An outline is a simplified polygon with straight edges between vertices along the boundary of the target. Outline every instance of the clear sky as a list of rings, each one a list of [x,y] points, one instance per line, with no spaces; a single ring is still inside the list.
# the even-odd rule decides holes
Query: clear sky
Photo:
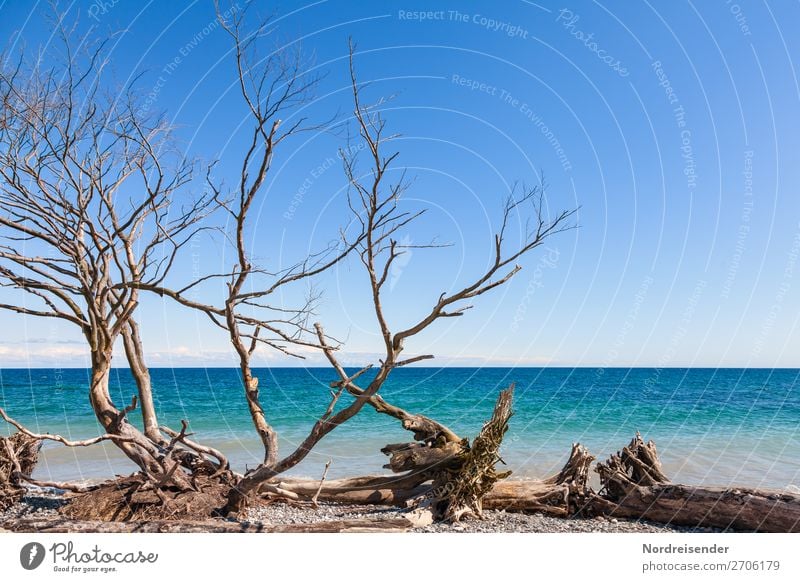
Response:
[[[420,317],[442,292],[468,280],[486,265],[503,198],[515,183],[537,184],[544,173],[550,209],[579,207],[579,229],[553,238],[522,262],[523,269],[507,287],[479,301],[465,317],[443,320],[406,348],[409,353],[435,353],[441,365],[674,366],[800,366],[800,192],[800,87],[794,61],[800,62],[800,42],[793,30],[800,19],[800,4],[785,2],[574,2],[421,2],[258,2],[263,11],[274,10],[274,32],[263,40],[263,51],[299,39],[323,78],[305,114],[317,121],[351,116],[347,69],[347,38],[358,43],[357,69],[371,99],[396,95],[382,107],[390,131],[399,133],[397,170],[415,178],[404,204],[429,210],[406,240],[426,243],[433,235],[454,245],[445,249],[413,251],[393,272],[387,308],[396,327]],[[115,79],[124,84],[135,76],[152,109],[167,112],[188,152],[204,159],[221,159],[217,175],[233,177],[244,111],[235,87],[230,45],[215,21],[211,2],[99,1],[61,2],[62,6],[101,34],[118,31],[111,46]],[[346,215],[343,172],[336,156],[340,135],[304,134],[277,151],[272,175],[249,234],[261,264],[284,264],[331,239]],[[138,311],[150,365],[234,365],[226,338],[196,315],[152,297]],[[330,333],[346,341],[347,362],[367,361],[380,345],[360,266],[349,261],[317,282],[325,294],[318,318]],[[81,366],[87,353],[75,329],[0,312],[0,366]],[[11,38],[10,51],[33,51],[50,41],[51,28],[41,19],[47,3],[0,0],[0,38]],[[175,281],[213,270],[230,259],[221,243],[204,239],[188,250],[175,269]],[[286,364],[277,355],[264,353],[259,361]]]

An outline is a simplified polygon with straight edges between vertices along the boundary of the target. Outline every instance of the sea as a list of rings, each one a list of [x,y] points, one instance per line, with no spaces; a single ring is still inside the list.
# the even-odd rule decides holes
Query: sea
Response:
[[[665,471],[673,481],[687,484],[775,488],[800,492],[800,369],[563,368],[416,368],[395,369],[380,393],[388,402],[444,423],[460,435],[473,439],[490,415],[499,390],[515,384],[514,412],[502,449],[503,462],[516,478],[542,478],[556,473],[567,459],[572,443],[581,443],[601,461],[627,444],[637,432],[656,443]],[[160,423],[176,428],[187,419],[194,439],[222,450],[238,472],[257,466],[264,452],[250,422],[238,368],[153,368],[151,372],[156,407]],[[88,369],[0,369],[0,403],[9,415],[38,432],[58,433],[73,440],[102,434],[88,402]],[[328,435],[291,474],[319,478],[327,461],[331,462],[328,478],[387,473],[382,446],[411,440],[398,421],[367,408]],[[266,415],[280,435],[280,454],[290,454],[328,405],[334,373],[330,368],[268,368],[255,370]],[[48,441],[34,476],[50,480],[99,479],[132,472],[136,468],[110,444],[73,449]],[[137,389],[128,368],[113,369],[110,388],[116,405],[128,404]],[[10,434],[14,428],[0,424],[0,435]],[[131,421],[138,422],[137,411],[131,413]]]

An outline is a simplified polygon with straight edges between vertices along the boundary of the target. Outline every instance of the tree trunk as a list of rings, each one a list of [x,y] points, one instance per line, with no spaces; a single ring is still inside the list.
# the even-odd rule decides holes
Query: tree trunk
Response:
[[[145,361],[138,324],[131,318],[127,326],[123,327],[123,342],[130,369],[137,385],[144,430],[144,434],[155,443],[162,443],[164,440],[159,429],[159,425],[153,399],[152,387],[150,373]]]
[[[696,527],[708,527],[741,531],[791,533],[800,531],[800,496],[783,492],[742,488],[697,487],[670,483],[663,471],[653,442],[644,443],[639,433],[622,451],[595,467],[600,476],[603,496],[593,500],[594,507],[607,515],[638,519],[645,519],[662,523]]]
[[[111,400],[109,392],[109,379],[112,356],[111,347],[92,351],[91,358],[92,368],[90,386],[90,402],[97,418],[107,433],[130,439],[130,442],[114,441],[127,457],[149,475],[160,475],[164,473],[164,469],[157,461],[159,452],[155,444],[131,424],[126,418],[127,410],[121,411],[115,406]]]
[[[259,393],[259,379],[253,376],[248,362],[242,362],[241,366],[242,370],[244,388],[249,410],[253,424],[262,442],[265,453],[263,465],[268,466],[274,465],[277,461],[278,449],[276,432],[266,420],[265,414],[260,402]]]
[[[319,480],[295,478],[275,479],[266,483],[284,491],[295,494],[302,500],[311,500],[316,494],[318,501],[345,504],[385,505],[404,506],[408,500],[421,496],[430,491],[430,485],[424,483],[430,479],[418,474],[406,476],[387,475],[383,476],[368,476],[330,480],[326,481],[321,485]]]

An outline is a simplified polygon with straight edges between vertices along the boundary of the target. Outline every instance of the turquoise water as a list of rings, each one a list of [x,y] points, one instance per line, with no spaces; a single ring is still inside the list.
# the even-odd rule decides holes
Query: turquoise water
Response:
[[[667,473],[682,482],[715,485],[733,484],[779,488],[800,486],[800,370],[722,369],[413,368],[396,370],[381,392],[386,399],[411,411],[434,417],[463,435],[473,437],[490,414],[498,390],[516,382],[515,412],[503,450],[505,461],[518,477],[543,477],[560,469],[573,442],[580,442],[601,459],[626,444],[637,430],[657,443]],[[262,453],[249,419],[237,369],[183,369],[152,369],[158,420],[176,428],[183,417],[189,420],[196,439],[224,450],[238,470],[257,464]],[[88,402],[88,371],[75,369],[0,370],[0,402],[9,414],[36,430],[81,438],[100,434]],[[328,404],[328,383],[335,378],[330,368],[258,369],[263,403],[269,419],[280,432],[282,453],[289,453]],[[293,474],[318,477],[325,462],[332,458],[330,477],[381,472],[386,459],[378,450],[387,443],[408,441],[409,434],[394,420],[365,407],[361,414],[329,435]],[[134,467],[109,445],[74,450],[48,443],[36,476],[53,479],[98,478],[131,471]],[[112,376],[112,395],[117,403],[128,403],[136,388],[127,369],[115,369]],[[10,430],[0,427],[0,435]]]

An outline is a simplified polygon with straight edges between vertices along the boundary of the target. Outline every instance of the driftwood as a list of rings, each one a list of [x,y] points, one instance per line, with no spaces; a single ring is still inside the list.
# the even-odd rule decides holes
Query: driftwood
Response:
[[[224,503],[227,493],[234,484],[228,472],[218,475],[207,476],[199,472],[191,478],[191,488],[187,490],[176,487],[156,484],[140,473],[105,482],[84,493],[73,495],[67,505],[61,509],[61,514],[76,521],[109,521],[126,522],[149,521],[184,521],[203,520],[214,517]]]
[[[22,485],[23,481],[29,478],[38,460],[41,441],[19,432],[9,437],[0,437],[0,512],[20,500],[23,496],[25,491]]]
[[[421,522],[420,511],[426,511],[433,517],[454,522],[466,516],[480,517],[484,509],[518,512],[538,512],[557,517],[601,515],[694,527],[709,527],[727,530],[770,532],[800,532],[800,496],[786,492],[744,488],[699,487],[671,483],[661,465],[654,442],[645,443],[638,433],[628,446],[595,467],[602,486],[596,493],[588,485],[589,468],[595,458],[580,444],[573,445],[569,459],[559,473],[543,480],[502,480],[508,473],[497,473],[498,450],[510,416],[511,389],[501,393],[493,415],[472,444],[437,437],[433,442],[386,446],[385,452],[391,456],[390,468],[407,471],[403,474],[328,480],[285,478],[264,483],[258,492],[266,499],[277,498],[312,505],[317,502],[398,506],[415,509],[405,518],[381,520],[362,519],[297,525],[275,525],[213,519],[233,484],[220,475],[195,475],[190,492],[176,487],[157,487],[141,474],[91,486],[36,481],[31,477],[42,441],[22,432],[0,440],[0,510],[18,501],[25,493],[24,483],[52,486],[73,491],[60,519],[11,519],[2,523],[3,530],[22,532],[304,532],[404,531]]]
[[[601,480],[601,495],[592,500],[594,508],[610,516],[649,520],[669,524],[699,527],[710,527],[728,530],[789,533],[800,532],[800,496],[783,492],[743,488],[722,488],[690,486],[670,483],[663,471],[653,441],[645,444],[638,432],[629,445],[596,468]]]
[[[317,494],[317,501],[327,503],[405,506],[407,501],[425,494],[431,487],[425,484],[426,479],[421,475],[399,476],[391,475],[387,476],[366,476],[328,480],[321,485],[318,480],[295,478],[286,478],[274,482],[281,490],[290,492],[298,497],[297,499],[310,501]]]
[[[582,445],[574,444],[568,461],[559,473],[543,480],[504,480],[496,482],[482,499],[483,509],[500,510],[519,512],[539,512],[558,517],[567,517],[581,513],[586,510],[589,466],[594,459]],[[318,494],[318,500],[327,503],[408,506],[410,502],[431,494],[433,484],[420,474],[398,476],[370,476],[326,481],[321,487],[319,481],[308,479],[285,479],[275,482],[282,490],[291,492],[301,500],[310,500],[313,495]]]
[[[430,516],[422,521],[433,520],[456,522],[465,517],[482,517],[482,498],[490,491],[496,482],[509,476],[511,471],[499,473],[494,469],[498,462],[503,462],[498,452],[512,412],[511,407],[514,389],[513,384],[499,394],[491,419],[487,421],[471,445],[467,439],[460,439],[451,431],[446,435],[436,428],[441,425],[425,424],[429,431],[416,424],[412,426],[404,420],[403,426],[413,432],[416,438],[422,438],[424,442],[418,442],[388,445],[381,451],[390,456],[390,462],[384,467],[398,473],[406,472],[405,477],[432,481],[424,494],[417,499],[416,506],[420,511],[430,512]]]
[[[436,473],[432,484],[430,504],[434,518],[455,523],[464,517],[474,517],[481,518],[483,514],[483,499],[492,489],[495,484],[510,475],[511,471],[498,473],[495,468],[502,460],[499,454],[500,445],[508,428],[508,422],[512,414],[512,403],[514,388],[513,384],[499,394],[491,419],[484,425],[479,434],[474,440],[471,447],[464,446],[462,451],[458,454],[459,465],[454,468],[444,465]]]
[[[525,480],[505,481],[497,482],[484,499],[484,508],[517,512],[538,512],[558,517],[571,517],[579,515],[587,515],[592,513],[587,504],[591,496],[588,484],[589,469],[594,458],[583,445],[574,443],[569,458],[559,473],[543,480]]]

